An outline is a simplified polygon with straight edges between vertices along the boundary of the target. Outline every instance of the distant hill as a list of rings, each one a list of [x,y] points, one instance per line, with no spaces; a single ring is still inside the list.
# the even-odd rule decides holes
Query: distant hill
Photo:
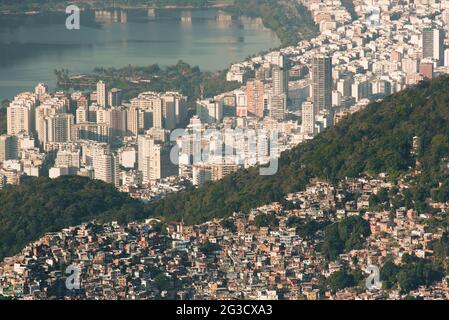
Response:
[[[182,219],[190,223],[201,222],[214,217],[223,217],[240,210],[246,211],[257,206],[280,200],[287,193],[303,190],[311,178],[316,177],[327,179],[334,182],[345,177],[356,177],[363,173],[376,173],[385,172],[395,178],[415,165],[415,159],[411,153],[413,137],[420,136],[419,153],[416,157],[421,161],[423,173],[413,193],[413,201],[418,211],[426,210],[425,198],[437,195],[440,200],[449,200],[449,177],[441,162],[441,158],[449,154],[449,76],[444,76],[429,82],[425,82],[388,97],[381,102],[372,102],[364,110],[346,118],[336,126],[327,130],[312,140],[282,154],[278,173],[273,176],[260,176],[258,168],[243,170],[226,177],[221,181],[209,183],[196,190],[188,190],[167,197],[151,206],[150,211],[154,214],[161,214],[172,219]],[[441,188],[437,189],[438,182],[442,182]]]
[[[122,222],[142,219],[145,215],[145,209],[140,201],[131,199],[128,195],[117,191],[114,186],[99,181],[77,176],[64,176],[54,180],[46,178],[37,178],[23,184],[0,191],[0,258],[17,253],[29,242],[37,239],[47,232],[58,231],[63,228],[79,224],[94,219],[101,221],[108,221],[117,220]]]

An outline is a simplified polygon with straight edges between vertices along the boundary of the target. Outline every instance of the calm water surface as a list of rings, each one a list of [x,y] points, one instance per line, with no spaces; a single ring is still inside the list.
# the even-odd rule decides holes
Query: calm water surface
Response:
[[[0,16],[0,100],[13,97],[17,92],[32,90],[38,82],[45,82],[53,89],[55,85],[54,70],[64,68],[73,73],[88,73],[96,67],[122,67],[128,65],[148,65],[157,63],[163,66],[174,64],[180,59],[192,65],[198,65],[203,70],[219,70],[258,52],[279,46],[280,43],[275,34],[262,26],[259,20],[253,20],[243,17],[231,19],[217,10],[163,10],[157,11],[155,16],[141,10],[122,12],[118,11],[116,15],[112,12],[83,12],[81,18],[81,30],[70,31],[65,28],[66,15],[62,13],[42,14],[30,16]]]

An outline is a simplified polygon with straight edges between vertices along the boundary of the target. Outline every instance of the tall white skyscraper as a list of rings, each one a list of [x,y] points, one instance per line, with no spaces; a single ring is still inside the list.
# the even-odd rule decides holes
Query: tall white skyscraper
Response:
[[[103,107],[107,107],[108,103],[107,102],[107,90],[106,85],[101,79],[97,84],[97,103],[98,105]]]
[[[143,183],[147,183],[151,181],[162,179],[168,176],[177,174],[177,167],[172,164],[170,158],[170,147],[159,144],[155,140],[151,135],[139,135],[138,140],[138,168],[142,173],[143,179]]]
[[[133,106],[129,106],[126,111],[127,113],[126,118],[127,116],[127,135],[133,136],[137,136],[139,132],[139,117],[140,115],[138,107]]]
[[[153,137],[145,135],[138,135],[138,170],[142,172],[143,176],[143,183],[147,183],[151,180],[150,178],[152,174],[151,173],[152,168],[150,166],[151,162],[151,158],[154,157],[155,142]]]
[[[119,174],[120,176],[119,167],[119,160],[117,156],[113,153],[107,152],[107,153],[95,155],[93,159],[94,175],[95,179],[99,180],[119,186],[120,182],[119,181]]]

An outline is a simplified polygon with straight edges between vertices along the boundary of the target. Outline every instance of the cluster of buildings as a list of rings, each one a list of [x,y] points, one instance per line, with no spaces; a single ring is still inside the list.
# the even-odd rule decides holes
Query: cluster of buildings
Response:
[[[17,184],[28,176],[48,176],[52,178],[70,174],[77,174],[111,183],[118,187],[126,185],[140,185],[168,177],[177,175],[177,169],[166,159],[169,149],[169,132],[186,120],[187,107],[186,97],[176,92],[155,93],[145,92],[125,104],[121,98],[121,90],[114,88],[108,90],[104,81],[98,81],[97,90],[89,94],[78,92],[68,94],[63,92],[49,93],[46,85],[42,84],[37,85],[34,93],[20,93],[7,107],[7,134],[0,137],[0,187],[6,184]]]
[[[369,101],[381,98],[449,70],[449,51],[446,47],[446,32],[449,15],[449,2],[365,1],[355,2],[355,9],[360,19],[353,21],[340,1],[303,0],[302,4],[310,11],[315,22],[320,26],[321,34],[314,39],[301,41],[298,45],[261,55],[232,66],[227,73],[228,80],[242,82],[241,88],[188,104],[187,98],[178,92],[144,92],[129,101],[122,101],[121,89],[109,88],[105,82],[99,81],[94,92],[50,93],[44,84],[39,84],[33,93],[26,92],[17,95],[7,109],[7,135],[0,136],[0,187],[18,183],[26,177],[44,175],[53,178],[68,174],[78,174],[111,183],[121,190],[132,190],[134,195],[148,193],[137,191],[156,185],[163,179],[171,177],[171,181],[189,180],[195,185],[219,179],[242,168],[265,164],[285,150],[309,139],[346,116],[363,108]],[[196,116],[188,119],[188,108],[195,108]]]
[[[98,81],[96,91],[90,93],[76,92],[69,94],[63,92],[49,93],[46,85],[38,84],[33,92],[27,92],[17,95],[7,108],[7,134],[0,137],[0,188],[8,184],[18,184],[28,177],[48,176],[53,179],[63,175],[81,175],[113,184],[119,189],[135,195],[148,194],[149,189],[159,190],[167,181],[171,181],[169,189],[179,190],[180,182],[189,181],[199,185],[211,180],[218,180],[239,169],[266,163],[283,151],[291,148],[301,142],[301,127],[297,121],[279,121],[270,117],[236,116],[236,100],[230,94],[196,102],[197,115],[188,120],[188,98],[177,92],[144,92],[127,102],[122,100],[120,89],[114,88],[109,90],[103,81]]]
[[[449,17],[449,3],[445,1],[355,1],[355,10],[360,19],[351,21],[348,11],[343,8],[340,1],[305,0],[300,2],[311,12],[315,22],[320,25],[321,34],[314,39],[301,41],[298,46],[288,47],[232,66],[228,74],[228,79],[233,79],[243,69],[256,70],[256,77],[247,81],[246,94],[240,92],[240,102],[243,109],[237,110],[242,114],[270,115],[274,118],[278,118],[280,108],[279,87],[275,85],[278,70],[287,69],[289,82],[284,116],[290,113],[301,117],[302,134],[313,136],[328,126],[335,124],[347,115],[361,109],[371,100],[376,100],[415,84],[424,79],[430,79],[440,74],[448,72],[449,58],[447,31],[447,24]],[[280,68],[272,68],[276,64]]]
[[[289,194],[286,198],[290,206],[274,203],[253,209],[247,214],[236,212],[229,218],[210,221],[199,225],[187,226],[182,222],[162,223],[155,219],[121,226],[115,222],[101,225],[95,222],[88,223],[47,234],[37,241],[29,244],[16,256],[4,259],[0,266],[0,295],[24,299],[270,299],[397,299],[406,296],[398,290],[373,289],[359,285],[333,292],[325,282],[331,274],[341,270],[362,270],[367,278],[369,266],[381,266],[388,260],[399,264],[404,253],[428,259],[433,253],[428,243],[442,236],[443,230],[426,231],[427,216],[404,208],[386,211],[370,208],[368,198],[384,189],[400,195],[410,186],[403,178],[392,183],[382,176],[347,179],[334,186],[322,181],[312,181],[305,191]],[[313,237],[303,237],[298,230],[299,225],[312,221],[332,223],[351,216],[359,216],[369,223],[371,231],[362,248],[340,254],[333,260],[326,260],[319,249],[323,242],[323,230],[318,228]],[[449,286],[444,278],[441,282],[409,292],[412,296],[431,299],[449,298]],[[255,220],[264,215],[275,215],[277,223],[257,225]]]

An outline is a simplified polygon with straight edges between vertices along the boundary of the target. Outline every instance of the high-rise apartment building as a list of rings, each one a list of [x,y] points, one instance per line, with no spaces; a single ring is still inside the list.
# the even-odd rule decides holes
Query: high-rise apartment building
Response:
[[[285,94],[288,95],[288,70],[282,68],[276,65],[272,67],[273,93],[275,95]]]
[[[221,100],[209,99],[201,100],[197,101],[197,114],[201,120],[202,123],[209,123],[207,124],[216,123],[220,123],[223,119],[223,103]]]
[[[107,90],[105,82],[104,83],[101,79],[97,84],[97,92],[96,90],[97,96],[97,103],[99,106],[106,107],[108,106],[107,95]]]
[[[272,76],[273,88],[271,96],[270,111],[270,117],[273,119],[282,121],[284,119],[287,108],[288,100],[288,83],[289,77],[288,70],[285,59],[282,55],[279,60],[279,64],[274,65],[272,68]]]
[[[72,140],[72,130],[74,123],[74,116],[71,114],[59,113],[61,114],[55,114],[50,116],[45,119],[44,130],[44,141],[41,141],[42,145],[48,142],[68,142]]]
[[[17,159],[18,155],[18,139],[16,136],[2,135],[0,137],[0,163],[5,162],[3,161]]]
[[[80,158],[81,160],[80,150],[76,150],[72,151],[68,150],[60,150],[57,152],[57,156],[55,160],[55,167],[60,167],[75,168],[79,169],[80,167]]]
[[[143,183],[147,183],[151,180],[152,172],[153,168],[150,167],[151,162],[151,158],[155,157],[155,151],[154,153],[156,143],[153,137],[145,135],[138,135],[138,170],[142,172],[143,178]]]
[[[12,101],[7,109],[7,135],[16,135],[20,133],[20,132],[33,133],[35,129],[35,108],[37,100],[37,96],[33,94],[21,94]]]
[[[318,54],[313,58],[312,67],[312,94],[313,104],[317,111],[328,109],[332,108],[332,65],[331,58],[322,54]]]
[[[95,179],[103,181],[107,183],[114,184],[117,188],[120,184],[119,179],[120,174],[118,156],[108,151],[107,153],[95,155],[93,159],[94,175]]]
[[[315,127],[316,109],[312,101],[307,101],[302,103],[302,133],[310,135],[314,136],[316,131]]]
[[[89,108],[85,106],[79,106],[76,110],[76,123],[80,123],[89,122]]]
[[[57,114],[60,111],[54,105],[50,104],[43,104],[36,108],[35,113],[35,127],[37,134],[38,139],[40,144],[43,145],[47,142],[48,142],[47,131],[47,118],[50,116]]]
[[[273,95],[271,96],[270,111],[270,118],[274,119],[275,120],[282,121],[285,119],[286,105],[286,100],[287,98],[284,92],[283,94]]]
[[[143,179],[143,183],[146,183],[174,175],[178,175],[178,169],[172,162],[170,158],[170,153],[171,149],[169,145],[164,145],[157,143],[152,135],[140,135],[138,138],[138,168],[142,173]]]
[[[162,110],[164,122],[164,128],[171,130],[175,129],[178,121],[177,120],[177,100],[175,96],[164,95],[163,98],[163,106]]]
[[[246,85],[246,91],[247,111],[250,116],[254,116],[260,118],[264,118],[264,92],[265,94],[264,82],[261,80],[249,80]]]
[[[121,106],[122,103],[121,90],[116,88],[112,88],[109,92],[108,97],[108,101],[110,106],[112,107],[116,107]]]
[[[163,128],[171,130],[175,128],[179,124],[185,122],[187,117],[187,98],[178,92],[154,93],[156,92],[142,92],[138,97],[131,100],[131,107],[139,109],[139,131],[142,132],[152,127],[157,128]]]
[[[109,111],[109,121],[110,131],[111,137],[116,138],[120,138],[126,135],[127,129],[127,110],[122,107],[113,107],[107,111]]]
[[[178,125],[183,124],[187,121],[187,113],[188,109],[187,102],[187,97],[178,92],[167,92],[164,96],[164,100],[167,102],[173,101],[175,105],[176,124]]]
[[[90,140],[100,142],[104,142],[106,143],[110,141],[110,129],[108,124],[104,123],[94,123],[88,122],[86,123],[78,123],[73,126],[73,141]]]
[[[139,133],[139,115],[140,115],[138,107],[134,106],[129,106],[127,109],[127,135],[137,136]]]
[[[425,27],[422,31],[422,42],[423,58],[429,58],[437,60],[437,63],[439,66],[444,64],[444,39],[445,35],[443,30],[437,27],[436,28],[430,27]]]
[[[163,128],[163,100],[158,93],[150,92],[145,92],[138,95],[140,96],[131,100],[131,106],[140,110],[140,114],[139,121],[139,131],[143,131],[152,127],[159,128]]]

